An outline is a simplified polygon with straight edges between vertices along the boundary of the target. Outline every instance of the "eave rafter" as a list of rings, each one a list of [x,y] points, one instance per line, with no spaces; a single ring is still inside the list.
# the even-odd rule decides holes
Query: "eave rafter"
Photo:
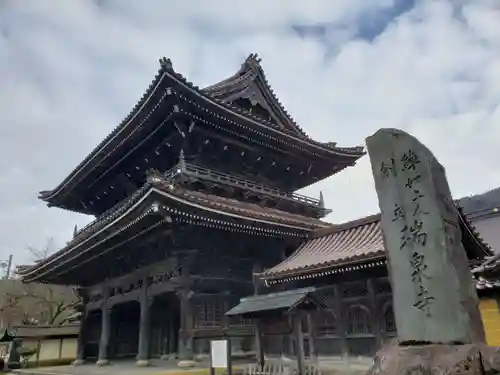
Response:
[[[232,127],[238,135],[239,128],[243,128],[271,142],[300,150],[308,150],[308,153],[320,155],[323,159],[334,158],[344,158],[351,161],[345,165],[353,165],[357,159],[365,154],[363,147],[341,148],[337,147],[331,143],[323,143],[314,141],[300,132],[286,128],[278,128],[273,124],[216,98],[212,97],[208,91],[204,91],[190,82],[183,76],[173,70],[171,60],[163,58],[160,62],[160,67],[153,81],[131,112],[54,190],[40,192],[39,198],[53,205],[59,205],[65,195],[69,194],[79,182],[81,182],[94,170],[119,148],[126,147],[125,142],[142,128],[143,124],[153,112],[161,107],[163,102],[173,94],[177,97],[189,101],[187,95],[196,97],[198,107],[215,119],[225,122],[227,128]],[[259,74],[265,79],[262,69],[258,64]],[[183,110],[177,106],[177,110]]]

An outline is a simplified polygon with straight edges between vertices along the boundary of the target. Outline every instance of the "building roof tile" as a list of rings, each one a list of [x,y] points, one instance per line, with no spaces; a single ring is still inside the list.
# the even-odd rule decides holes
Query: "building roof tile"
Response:
[[[289,310],[300,307],[303,302],[312,302],[315,306],[324,307],[321,301],[317,300],[313,296],[316,291],[315,287],[309,287],[280,292],[247,297],[240,299],[240,303],[231,309],[225,314],[228,316],[236,316],[240,315],[247,316],[262,314],[267,312]],[[310,300],[306,301],[309,296]]]
[[[319,230],[287,259],[261,274],[261,277],[268,278],[294,276],[317,271],[331,266],[354,262],[360,260],[366,260],[385,257],[385,252],[380,223],[380,215],[374,215],[333,227]]]
[[[263,279],[270,281],[276,281],[282,279],[308,278],[317,276],[323,271],[333,268],[360,263],[364,263],[382,259],[385,259],[385,250],[380,220],[380,214],[376,214],[343,224],[325,228],[318,229],[312,233],[309,239],[304,243],[287,259],[275,266],[258,275]],[[473,226],[457,204],[460,225],[462,232],[462,241],[466,249],[471,246],[478,248],[482,257],[490,255],[494,252],[481,238]]]
[[[167,110],[159,104],[167,105],[173,111],[173,103],[165,98],[172,97],[185,102],[190,101],[184,93],[189,92],[198,98],[205,113],[213,113],[222,123],[230,121],[226,116],[220,116],[221,112],[238,119],[237,125],[249,129],[255,134],[265,135],[267,139],[275,141],[280,139],[282,144],[292,145],[301,149],[312,149],[323,155],[326,159],[341,156],[347,160],[335,173],[354,163],[366,153],[363,146],[350,147],[339,147],[333,142],[319,142],[308,137],[296,127],[288,128],[281,128],[268,121],[213,96],[209,90],[203,90],[189,81],[181,74],[174,70],[170,59],[162,58],[160,62],[160,67],[155,77],[143,95],[126,118],[110,132],[106,138],[54,189],[39,192],[39,198],[49,203],[71,210],[76,209],[60,202],[54,203],[58,200],[64,200],[66,196],[94,170],[119,149],[131,146],[124,140],[131,139],[141,139],[141,131],[145,131],[140,124],[139,118],[143,121],[156,111]],[[151,132],[151,127],[147,127],[148,131]],[[177,108],[182,112],[183,108]]]
[[[199,204],[207,208],[212,208],[225,213],[230,213],[240,215],[250,219],[265,220],[277,224],[294,225],[299,226],[306,230],[311,230],[321,228],[327,228],[332,225],[318,219],[290,213],[276,208],[265,207],[257,204],[241,201],[234,199],[192,190],[186,188],[180,185],[171,184],[163,179],[153,183],[153,186],[158,188],[162,191],[180,198],[183,198],[192,203]]]
[[[128,199],[122,202],[104,216],[97,219],[85,227],[63,248],[30,268],[24,267],[19,269],[19,274],[23,277],[45,267],[50,263],[57,264],[58,259],[76,251],[80,253],[96,238],[103,233],[107,239],[122,231],[124,225],[130,225],[131,221],[127,219],[123,221],[127,217],[132,218],[140,214],[136,221],[145,215],[153,211],[145,211],[139,208],[148,195],[157,195],[153,198],[153,202],[160,202],[166,210],[175,211],[177,215],[193,217],[193,209],[197,209],[200,217],[205,213],[214,214],[219,214],[222,222],[228,221],[223,217],[249,221],[249,225],[253,227],[263,227],[269,229],[261,229],[270,232],[269,225],[278,227],[276,233],[290,230],[294,233],[298,233],[303,238],[309,232],[319,228],[324,228],[332,226],[318,219],[290,213],[276,208],[265,207],[254,203],[244,202],[238,200],[192,190],[165,178],[162,174],[149,175],[147,183]],[[184,209],[169,207],[183,205]]]

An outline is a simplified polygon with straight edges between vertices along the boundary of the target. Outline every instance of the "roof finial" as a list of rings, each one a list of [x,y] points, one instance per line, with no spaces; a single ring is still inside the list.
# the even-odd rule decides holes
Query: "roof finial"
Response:
[[[247,63],[251,65],[251,66],[256,65],[258,65],[261,61],[260,57],[256,53],[252,53],[247,57],[246,62]]]
[[[166,58],[164,57],[160,59],[160,65],[164,68],[168,70],[172,70],[173,68],[172,62],[170,58]]]
[[[73,235],[73,239],[77,237],[76,236],[78,232],[78,228],[76,224],[74,226]]]
[[[319,202],[320,209],[321,208],[325,208],[324,198],[323,195],[322,191],[320,191]]]

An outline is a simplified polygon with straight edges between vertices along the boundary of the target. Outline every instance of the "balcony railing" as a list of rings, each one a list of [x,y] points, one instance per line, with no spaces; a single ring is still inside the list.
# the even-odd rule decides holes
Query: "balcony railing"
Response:
[[[273,197],[280,198],[316,207],[322,206],[320,200],[303,195],[291,192],[285,192],[281,190],[267,186],[263,184],[213,170],[193,164],[185,163],[183,170],[180,165],[179,165],[172,170],[172,177],[180,172],[199,178],[215,182],[219,182],[234,187],[238,187],[250,190],[254,192]],[[168,179],[170,170],[165,177]]]
[[[321,204],[320,200],[296,193],[284,192],[278,189],[272,188],[260,183],[237,177],[192,164],[181,162],[162,174],[162,178],[166,180],[172,180],[181,175],[184,174],[204,180],[225,184],[229,186],[243,188],[260,194],[283,199],[315,207],[321,208]],[[77,232],[72,242],[77,242],[81,239],[86,237],[92,231],[117,217],[142,196],[149,189],[150,185],[146,182],[141,188],[136,191],[129,197],[117,203],[91,222]]]

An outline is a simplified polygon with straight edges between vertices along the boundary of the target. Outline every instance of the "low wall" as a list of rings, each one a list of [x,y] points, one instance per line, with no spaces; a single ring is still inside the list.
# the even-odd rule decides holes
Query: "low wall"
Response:
[[[23,347],[29,347],[37,350],[37,353],[35,354],[29,359],[28,364],[30,367],[35,366],[51,366],[61,364],[68,364],[74,361],[76,357],[77,338],[71,337],[67,338],[27,338],[21,339]]]
[[[74,361],[76,357],[78,326],[42,327],[37,326],[29,327],[16,327],[17,336],[21,341],[21,346],[37,350],[33,356],[29,358],[28,367],[49,366],[68,364]]]

